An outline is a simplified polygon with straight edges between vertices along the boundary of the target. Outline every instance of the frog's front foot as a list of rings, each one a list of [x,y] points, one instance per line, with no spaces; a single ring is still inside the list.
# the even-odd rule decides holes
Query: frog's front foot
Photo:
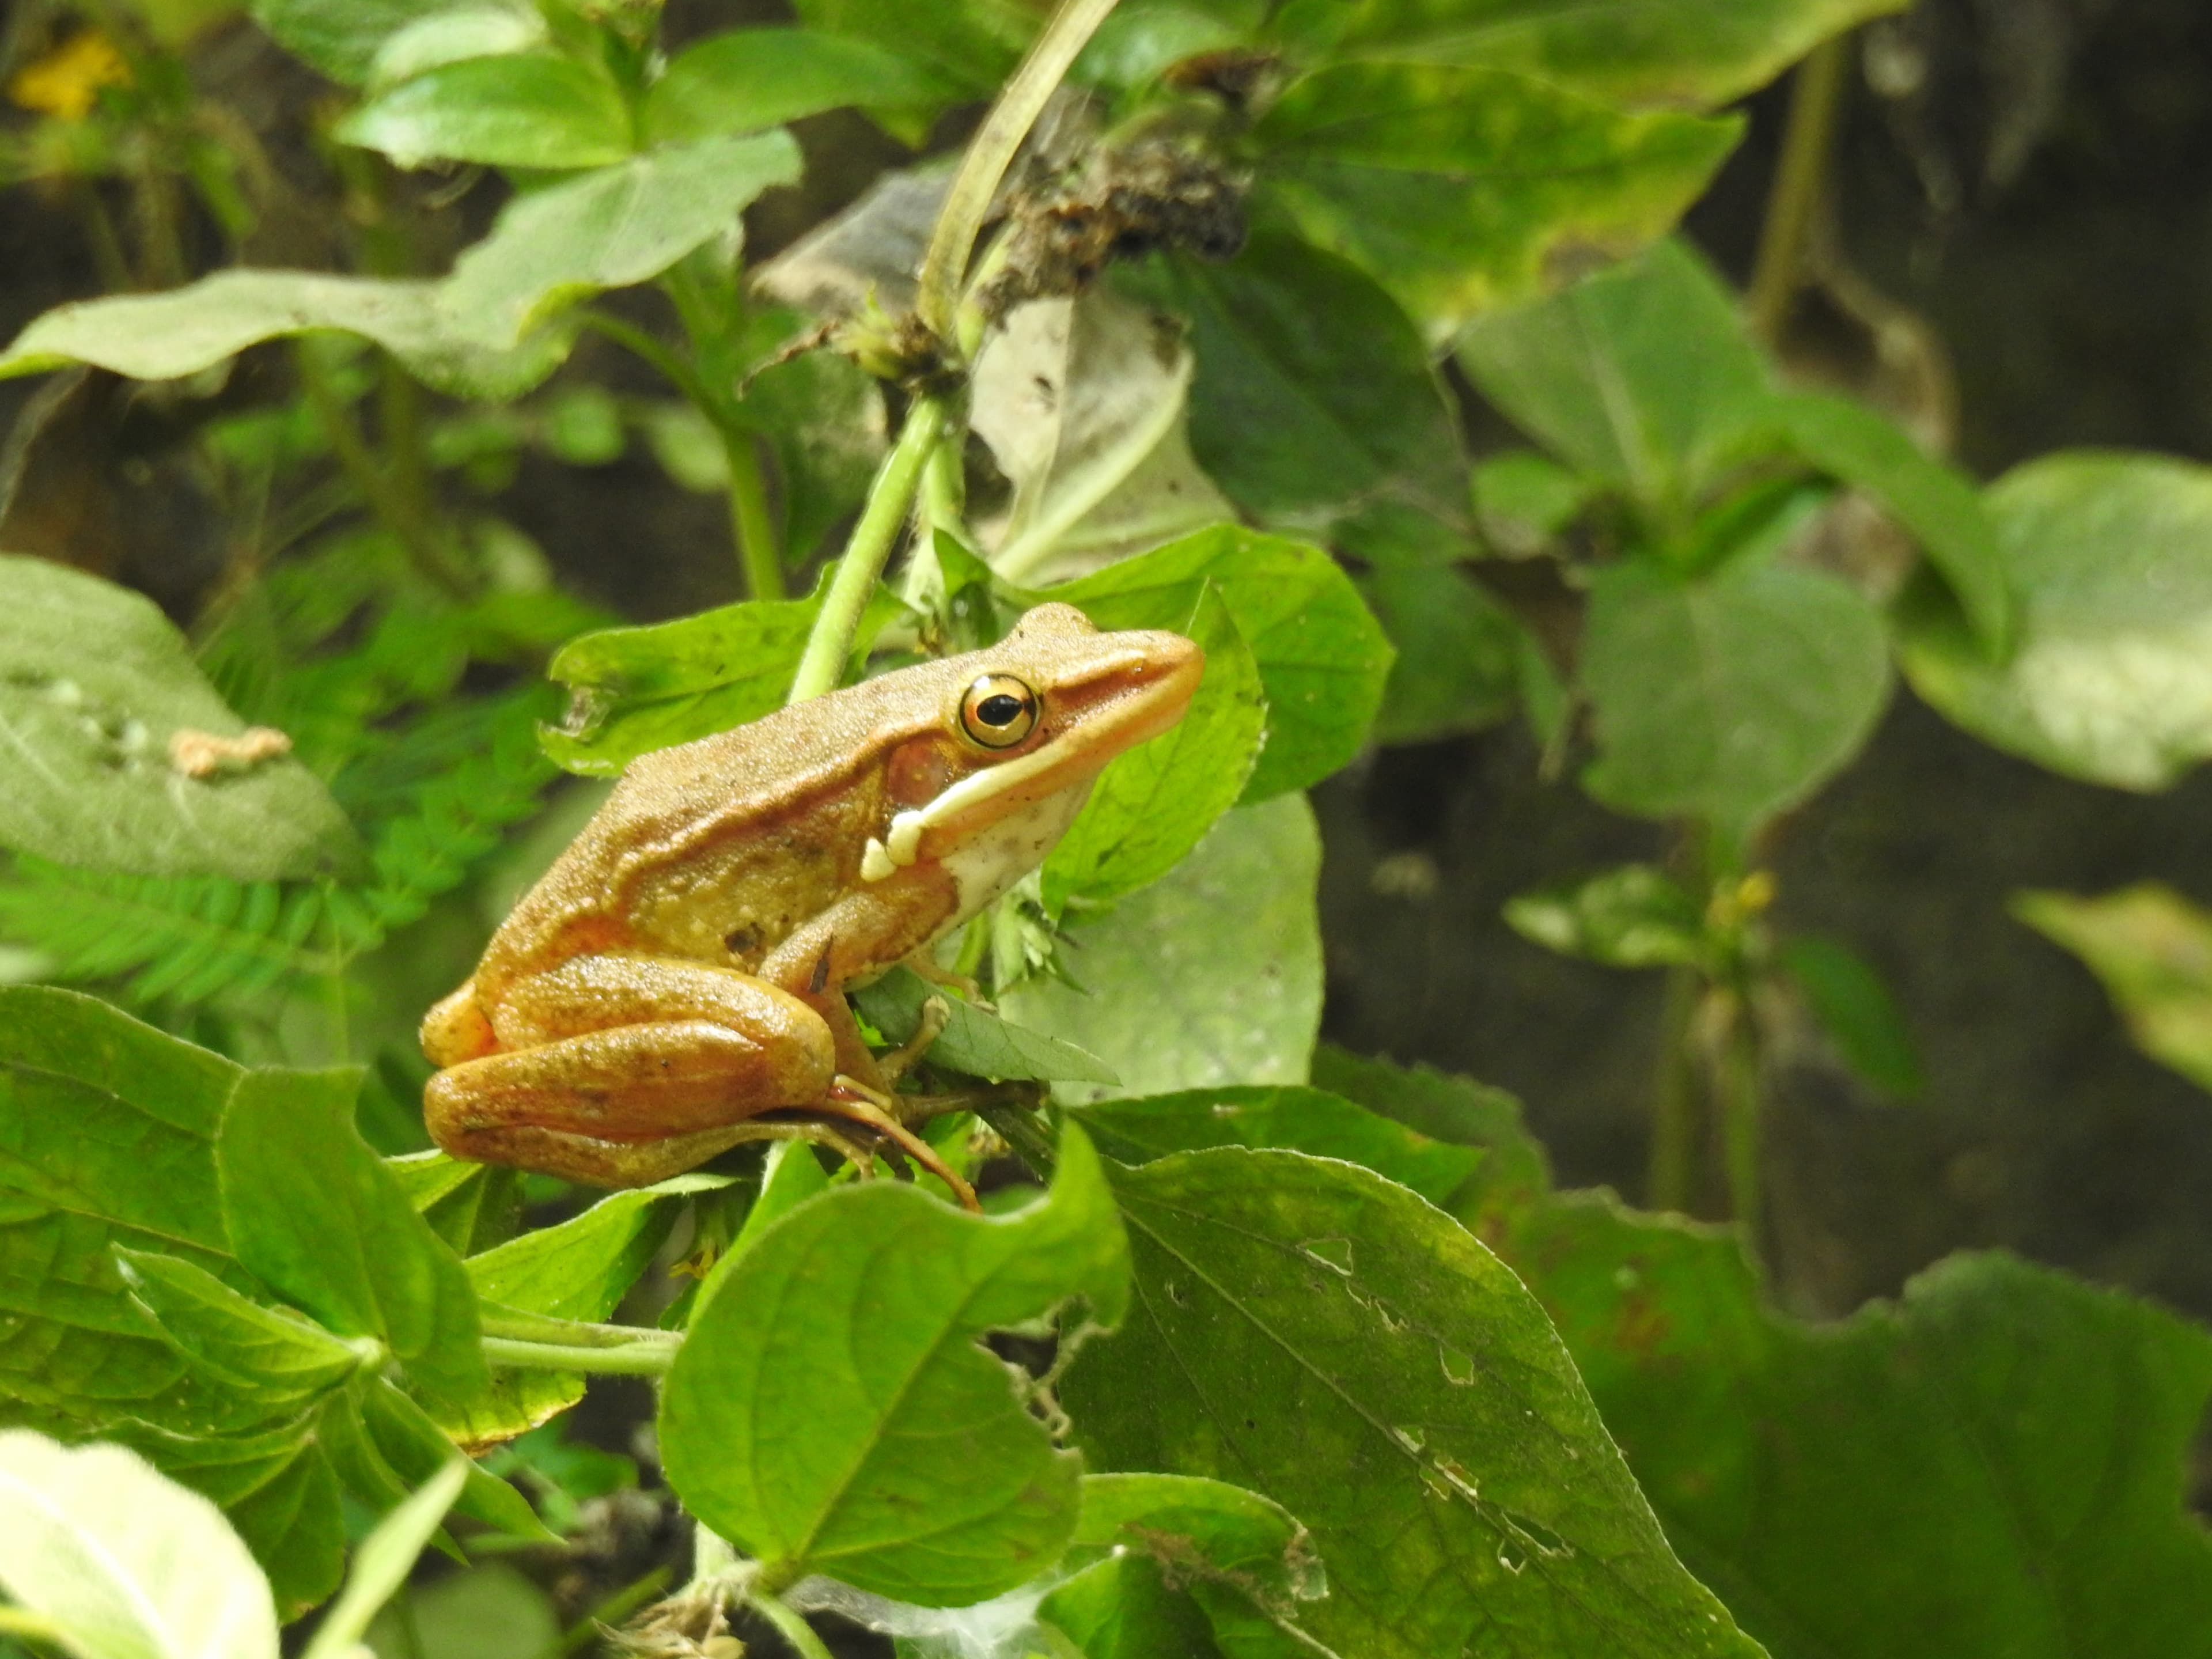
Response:
[[[923,1001],[916,1030],[902,1045],[876,1057],[878,1066],[887,1082],[895,1083],[925,1057],[949,1023],[951,1010],[946,998],[933,994]],[[896,1114],[899,1109],[896,1102],[888,1108]]]

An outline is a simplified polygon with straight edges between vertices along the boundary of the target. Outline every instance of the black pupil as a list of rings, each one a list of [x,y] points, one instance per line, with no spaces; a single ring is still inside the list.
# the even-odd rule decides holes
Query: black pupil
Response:
[[[994,727],[1003,727],[1012,725],[1021,716],[1024,708],[1024,700],[1012,694],[998,693],[984,697],[976,707],[977,717],[986,725]]]

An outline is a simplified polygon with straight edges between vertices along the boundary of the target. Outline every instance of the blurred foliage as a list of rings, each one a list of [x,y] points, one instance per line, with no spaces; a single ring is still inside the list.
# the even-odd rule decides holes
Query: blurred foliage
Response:
[[[1955,1258],[1836,1328],[1808,1328],[1762,1304],[1764,1071],[1799,1019],[1881,1097],[1920,1091],[1911,1013],[1845,945],[1777,923],[1768,840],[1861,752],[1901,672],[1962,729],[2069,776],[2160,789],[2206,756],[2203,470],[2147,455],[2046,456],[1983,490],[1866,404],[1793,384],[1717,274],[1669,231],[1738,141],[1734,101],[1888,0],[1090,7],[799,0],[795,19],[665,42],[655,6],[327,0],[79,8],[54,0],[10,21],[0,175],[80,237],[95,280],[0,351],[0,376],[35,375],[0,495],[0,726],[21,776],[0,804],[0,1258],[11,1329],[0,1372],[0,1629],[95,1656],[189,1650],[200,1630],[273,1656],[282,1620],[324,1607],[308,1656],[580,1652],[616,1624],[645,1652],[729,1653],[731,1624],[819,1657],[805,1613],[835,1611],[920,1655],[2194,1655],[2212,1638],[2212,1543],[2181,1508],[2181,1462],[2212,1390],[2212,1340],[2178,1317],[1995,1255]],[[891,964],[854,997],[860,1036],[901,1050],[912,1182],[875,1181],[850,1134],[726,1152],[674,1180],[605,1196],[422,1151],[416,1024],[602,798],[563,780],[744,726],[807,691],[992,645],[1042,601],[1198,641],[1206,672],[1179,725],[1108,764],[1064,837],[928,963]],[[1553,1186],[1510,1097],[1316,1047],[1324,979],[1310,787],[1381,743],[1451,737],[1521,716],[1594,800],[1675,831],[1665,859],[1559,880],[1505,907],[1525,939],[1607,968],[1670,975],[1648,1213]],[[726,531],[728,604],[640,624],[592,600],[664,522],[580,571],[522,530],[546,478],[711,500]],[[2091,963],[2152,1054],[2203,1082],[2207,921],[2168,893],[2023,896],[2022,917]],[[745,245],[809,164],[788,123],[851,108],[915,157],[766,260]],[[664,1487],[698,1521],[695,1577],[668,1598],[668,1561],[598,1580],[624,1504]],[[115,481],[143,468],[211,526],[198,559],[137,557]],[[570,1435],[592,1376],[658,1381],[649,1460]],[[199,43],[226,35],[286,68],[281,119],[215,75]],[[965,177],[927,152],[941,120],[1000,94],[1014,133],[983,124]],[[1462,422],[1471,386],[1526,443],[1473,455]],[[1674,1215],[1717,1170],[1739,1230]]]

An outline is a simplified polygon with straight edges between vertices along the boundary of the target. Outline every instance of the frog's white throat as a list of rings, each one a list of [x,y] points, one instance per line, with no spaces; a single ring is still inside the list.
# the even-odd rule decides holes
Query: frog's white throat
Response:
[[[1089,798],[1095,774],[1006,811],[944,852],[938,860],[956,882],[958,897],[957,914],[946,925],[957,926],[981,911],[1042,863],[1068,829]],[[924,805],[894,815],[884,836],[867,840],[860,869],[863,880],[882,881],[919,860],[924,833],[952,822],[994,798],[1015,792],[1059,762],[1048,749],[963,779]]]

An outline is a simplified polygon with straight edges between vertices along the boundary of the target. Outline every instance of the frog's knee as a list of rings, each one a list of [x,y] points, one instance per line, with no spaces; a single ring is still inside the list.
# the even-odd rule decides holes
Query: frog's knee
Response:
[[[432,1007],[422,1021],[418,1036],[425,1056],[441,1069],[495,1053],[500,1048],[496,1035],[477,999],[473,978]]]

